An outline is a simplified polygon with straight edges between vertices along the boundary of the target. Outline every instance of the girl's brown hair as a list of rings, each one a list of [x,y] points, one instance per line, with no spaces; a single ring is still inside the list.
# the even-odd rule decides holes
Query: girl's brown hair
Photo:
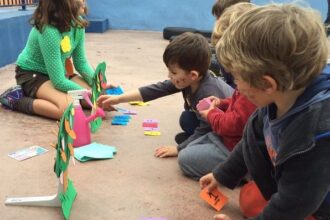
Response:
[[[72,26],[85,28],[88,24],[87,21],[82,18],[79,14],[79,8],[76,0],[40,0],[36,9],[31,19],[30,20],[30,24],[35,27],[41,32],[46,25],[51,25],[57,28],[61,33],[69,31]]]

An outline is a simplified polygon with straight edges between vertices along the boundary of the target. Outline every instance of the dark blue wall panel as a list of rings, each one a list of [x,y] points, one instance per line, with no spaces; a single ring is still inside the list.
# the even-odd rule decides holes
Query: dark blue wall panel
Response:
[[[0,67],[11,63],[15,62],[19,54],[24,47],[29,33],[31,29],[31,27],[28,23],[29,18],[31,17],[31,13],[24,12],[22,13],[15,11],[14,13],[4,14],[0,14]]]

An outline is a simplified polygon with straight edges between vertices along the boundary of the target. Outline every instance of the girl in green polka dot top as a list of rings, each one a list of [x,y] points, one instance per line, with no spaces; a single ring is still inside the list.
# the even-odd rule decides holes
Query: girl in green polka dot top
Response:
[[[30,21],[33,27],[29,35],[26,46],[20,54],[17,60],[16,77],[17,84],[23,89],[24,96],[19,98],[10,100],[9,107],[16,110],[30,114],[34,114],[54,119],[60,119],[65,109],[72,101],[66,92],[70,90],[76,90],[85,88],[90,89],[94,72],[86,58],[84,42],[85,40],[85,28],[88,22],[81,17],[81,10],[85,3],[80,0],[42,0],[37,7]],[[70,58],[72,58],[73,64],[79,75],[73,74],[73,67]]]

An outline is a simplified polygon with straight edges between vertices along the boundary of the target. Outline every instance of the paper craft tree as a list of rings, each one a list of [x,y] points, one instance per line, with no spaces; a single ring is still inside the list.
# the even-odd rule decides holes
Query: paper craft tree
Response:
[[[65,219],[69,218],[72,205],[77,193],[72,182],[68,177],[68,168],[70,157],[74,157],[73,140],[77,137],[73,129],[74,119],[74,111],[73,104],[70,104],[64,113],[60,121],[59,128],[58,137],[56,147],[56,158],[54,167],[54,171],[57,177],[59,177],[63,184],[63,194],[61,191],[59,197],[62,205],[62,209]]]
[[[74,116],[74,109],[72,103],[65,111],[60,121],[57,142],[54,146],[56,150],[56,158],[54,167],[54,171],[59,180],[58,193],[52,196],[25,197],[19,197],[7,198],[5,202],[6,205],[16,205],[37,206],[41,206],[62,207],[63,214],[65,219],[69,219],[71,208],[77,194],[72,182],[68,176],[68,168],[70,157],[74,157],[73,141],[76,137],[74,130],[73,132]]]
[[[57,142],[54,146],[56,150],[56,158],[54,167],[54,171],[59,180],[58,193],[54,195],[50,196],[26,197],[10,197],[6,199],[5,204],[8,205],[42,206],[61,207],[64,215],[65,219],[69,219],[71,209],[77,193],[72,182],[69,178],[68,169],[70,158],[74,156],[73,141],[76,137],[76,135],[73,129],[74,123],[74,118],[75,110],[72,103],[70,104],[64,113],[60,121]],[[102,89],[106,88],[107,83],[105,74],[106,64],[103,62],[97,66],[93,80],[92,91],[92,97],[93,111],[97,111],[96,102],[102,91]],[[92,132],[96,132],[102,123],[102,119],[92,121],[91,128]]]
[[[104,90],[105,90],[107,85],[107,81],[105,73],[106,68],[106,64],[105,62],[101,62],[97,67],[94,74],[92,89],[92,96],[93,110],[94,112],[97,108],[96,107],[96,102],[99,96],[101,95],[103,89]],[[92,122],[91,123],[91,127],[92,133],[95,133],[100,127],[102,123],[102,119],[100,118],[98,118]],[[92,114],[94,113],[93,111]]]

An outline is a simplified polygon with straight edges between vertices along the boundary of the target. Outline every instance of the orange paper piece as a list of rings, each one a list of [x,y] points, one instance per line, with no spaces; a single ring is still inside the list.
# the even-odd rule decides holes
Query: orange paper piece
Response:
[[[208,189],[205,187],[200,193],[200,197],[214,208],[218,211],[220,211],[223,207],[228,201],[228,197],[227,197],[221,193],[218,189],[214,189],[212,192],[208,192]]]
[[[65,118],[64,125],[65,129],[67,133],[72,139],[76,139],[76,135],[73,129],[71,129],[69,121],[66,119]]]

